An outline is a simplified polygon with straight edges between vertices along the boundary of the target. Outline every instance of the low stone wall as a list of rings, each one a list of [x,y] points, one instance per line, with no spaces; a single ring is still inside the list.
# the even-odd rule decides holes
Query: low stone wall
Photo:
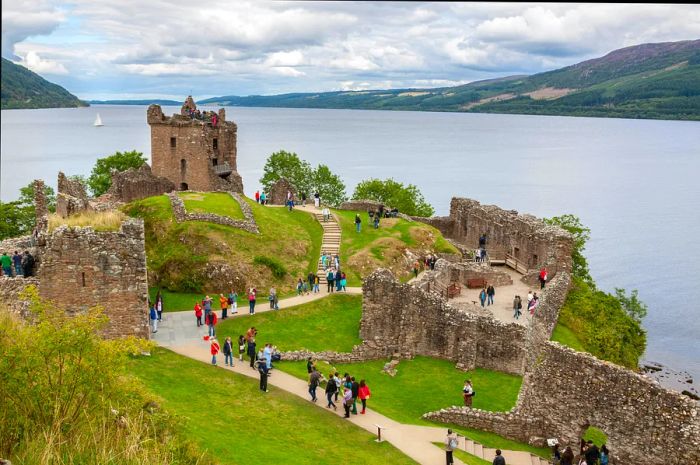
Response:
[[[112,184],[107,192],[113,200],[126,203],[136,200],[171,192],[175,190],[175,185],[169,179],[152,174],[151,168],[148,164],[144,163],[140,168],[131,168],[122,172],[114,171],[111,176]]]
[[[338,209],[343,210],[360,211],[365,212],[378,210],[381,207],[386,207],[383,203],[371,200],[351,200],[342,203]]]
[[[363,312],[360,327],[360,337],[365,341],[384,348],[385,353],[395,353],[406,358],[423,355],[451,360],[459,367],[467,370],[479,367],[517,374],[524,374],[526,360],[527,328],[514,323],[505,323],[488,317],[460,311],[450,305],[438,295],[408,284],[402,284],[387,270],[380,269],[370,275],[363,284]]]
[[[588,354],[578,352],[554,342],[547,342],[542,347],[532,371],[525,378],[516,407],[509,412],[494,413],[461,407],[454,407],[423,415],[427,419],[492,431],[509,438],[542,446],[547,438],[558,438],[561,444],[575,445],[588,426],[598,427],[608,435],[607,444],[616,463],[620,465],[635,465],[641,463],[650,465],[695,464],[700,463],[700,409],[698,403],[679,393],[665,389],[648,378],[611,363],[599,360]]]
[[[354,346],[352,351],[343,353],[331,351],[314,352],[305,350],[283,352],[281,355],[282,360],[289,361],[303,361],[311,357],[315,360],[321,360],[332,364],[336,363],[341,364],[357,363],[372,360],[387,358],[392,355],[386,351],[385,347],[370,342]]]
[[[184,202],[175,191],[168,194],[176,221],[180,222],[187,221],[205,221],[241,229],[256,234],[260,233],[251,208],[246,201],[237,193],[233,192],[228,192],[234,200],[238,201],[245,219],[242,220],[210,213],[191,213],[186,211]]]
[[[450,282],[458,282],[466,287],[468,280],[472,279],[481,278],[485,279],[487,283],[496,287],[501,286],[512,285],[513,281],[510,275],[506,272],[490,266],[485,263],[456,263],[450,265]]]
[[[440,231],[443,235],[447,236],[451,236],[454,224],[454,220],[448,216],[432,217],[428,217],[410,216],[412,220],[428,224],[434,227]]]

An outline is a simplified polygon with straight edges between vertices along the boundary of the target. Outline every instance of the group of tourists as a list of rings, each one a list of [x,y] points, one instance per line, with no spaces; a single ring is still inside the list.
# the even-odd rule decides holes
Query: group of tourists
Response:
[[[255,193],[255,199],[256,203],[258,203],[262,205],[266,205],[268,201],[267,196],[265,192],[260,192],[258,189]]]
[[[213,111],[205,111],[203,112],[198,109],[195,110],[191,108],[186,108],[186,113],[190,118],[207,122],[211,122],[212,126],[216,127],[218,123],[218,114]]]
[[[322,373],[317,370],[315,362],[310,356],[307,360],[308,388],[312,403],[317,401],[316,389],[324,382],[326,383],[325,392],[327,403],[326,408],[337,410],[336,403],[342,394],[342,403],[345,413],[344,418],[350,418],[351,413],[357,415],[357,400],[359,399],[362,405],[362,409],[359,414],[366,414],[366,409],[367,401],[370,397],[371,391],[363,378],[358,383],[355,377],[346,372],[341,378],[339,371],[330,371],[328,378],[324,377]]]
[[[33,277],[35,261],[33,256],[29,252],[25,250],[24,254],[20,254],[17,250],[11,257],[7,252],[2,252],[0,259],[0,265],[1,269],[0,276],[15,277]]]
[[[578,456],[575,454],[570,446],[567,446],[563,453],[559,449],[559,445],[555,444],[552,448],[552,461],[553,465],[609,465],[609,451],[605,443],[599,448],[590,440],[581,439]]]
[[[531,316],[533,316],[539,303],[539,297],[536,292],[529,290],[527,296],[526,308],[529,312]],[[521,297],[517,294],[514,299],[513,304],[514,319],[518,320],[522,313],[523,303]]]
[[[494,303],[495,289],[493,285],[489,284],[487,287],[483,287],[479,295],[480,302],[482,307],[489,306]]]

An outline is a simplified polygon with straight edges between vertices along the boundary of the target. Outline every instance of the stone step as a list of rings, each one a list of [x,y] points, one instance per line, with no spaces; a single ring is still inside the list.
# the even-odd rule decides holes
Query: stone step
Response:
[[[465,438],[466,444],[465,443],[465,448],[466,452],[473,455],[474,453],[474,447],[475,445],[474,441]]]
[[[482,445],[478,443],[474,443],[474,451],[473,455],[474,455],[480,458],[483,458],[483,447]]]
[[[530,457],[531,461],[531,465],[541,465],[540,459],[538,456],[532,455]]]
[[[482,453],[482,457],[483,459],[489,461],[487,462],[492,462],[493,458],[497,455],[495,453],[496,449],[488,448],[482,446],[483,448]]]

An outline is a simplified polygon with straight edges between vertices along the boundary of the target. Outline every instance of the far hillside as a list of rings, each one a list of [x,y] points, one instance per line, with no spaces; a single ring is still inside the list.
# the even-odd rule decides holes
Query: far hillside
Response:
[[[50,82],[35,73],[2,57],[1,80],[1,109],[25,109],[82,107],[88,105],[59,85]]]

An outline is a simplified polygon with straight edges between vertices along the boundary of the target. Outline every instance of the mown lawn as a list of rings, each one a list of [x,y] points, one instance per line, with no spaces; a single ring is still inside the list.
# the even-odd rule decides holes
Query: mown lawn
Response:
[[[467,372],[457,370],[452,362],[428,357],[417,357],[412,360],[403,360],[399,363],[396,377],[392,377],[382,372],[386,360],[381,360],[350,364],[340,364],[333,367],[342,374],[347,372],[359,379],[365,379],[372,393],[368,405],[377,411],[400,422],[417,424],[422,422],[421,417],[424,413],[455,405],[464,405],[461,392],[465,379],[472,379],[476,394],[473,400],[473,407],[491,411],[508,411],[515,405],[522,381],[521,377],[494,371],[479,369]],[[307,379],[306,362],[282,362],[278,364],[280,369],[301,378]],[[324,362],[317,362],[317,367],[327,378],[332,367]]]
[[[163,349],[156,349],[150,357],[141,357],[131,361],[131,371],[155,394],[162,398],[163,407],[185,418],[184,432],[222,464],[307,464],[312,465],[349,462],[368,464],[411,464],[416,463],[388,443],[375,443],[373,435],[323,409],[314,407],[302,399],[274,387],[267,393],[260,392],[257,381],[207,364],[192,360]]]
[[[334,210],[342,230],[341,243],[341,266],[346,272],[349,286],[360,286],[363,278],[379,267],[389,268],[399,277],[409,276],[412,267],[405,265],[403,257],[405,249],[410,249],[421,255],[428,251],[435,252],[458,253],[456,249],[448,242],[436,228],[420,222],[410,222],[401,218],[382,218],[378,229],[374,229],[372,221],[366,212]],[[356,232],[354,221],[356,213],[360,215],[362,222],[361,233]]]
[[[204,193],[194,192],[180,192],[178,194],[183,201],[188,212],[195,213],[210,213],[230,217],[234,219],[245,219],[239,203],[231,197],[228,193],[218,192],[208,192]]]
[[[551,337],[551,340],[558,342],[569,347],[578,351],[586,352],[586,350],[583,344],[574,332],[563,324],[559,322],[555,327]]]
[[[305,349],[313,351],[331,350],[341,352],[351,351],[354,344],[360,344],[359,329],[362,295],[334,294],[333,295],[295,307],[284,308],[276,312],[269,312],[222,321],[217,327],[217,334],[221,336],[231,336],[234,340],[252,326],[258,328],[258,341],[262,343],[270,342],[283,351]],[[263,301],[259,304],[268,307],[268,301]]]

